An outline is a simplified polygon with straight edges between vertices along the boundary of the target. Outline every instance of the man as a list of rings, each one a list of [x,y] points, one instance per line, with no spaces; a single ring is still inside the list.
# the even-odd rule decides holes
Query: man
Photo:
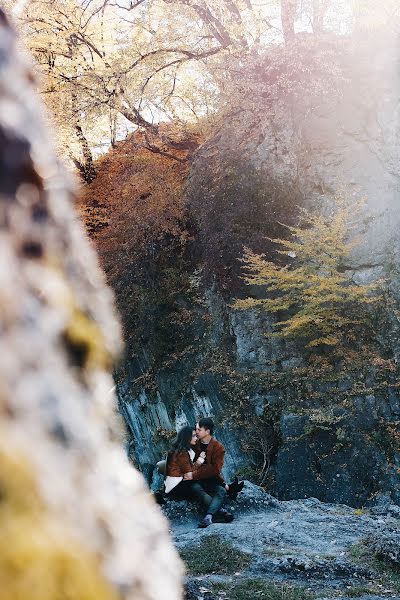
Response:
[[[234,516],[221,508],[226,496],[227,490],[221,473],[224,461],[225,450],[224,446],[213,437],[214,425],[212,418],[205,417],[199,420],[196,426],[196,433],[198,440],[195,449],[195,460],[200,456],[201,452],[205,452],[205,462],[195,471],[186,473],[183,480],[191,480],[194,482],[191,488],[193,495],[200,500],[206,508],[207,513],[198,526],[202,528],[208,527],[213,522],[213,518],[216,513],[223,517],[225,522],[231,522]]]

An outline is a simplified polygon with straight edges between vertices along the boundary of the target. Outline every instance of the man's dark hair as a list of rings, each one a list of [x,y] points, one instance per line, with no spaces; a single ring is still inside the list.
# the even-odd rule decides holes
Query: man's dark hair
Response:
[[[204,417],[200,419],[199,419],[198,423],[199,427],[204,427],[204,429],[208,429],[210,431],[210,435],[212,435],[214,430],[214,424],[213,420],[209,417]]]

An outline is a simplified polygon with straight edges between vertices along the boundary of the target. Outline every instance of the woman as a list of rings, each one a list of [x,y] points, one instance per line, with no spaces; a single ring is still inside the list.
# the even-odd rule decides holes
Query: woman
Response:
[[[198,467],[204,463],[206,453],[202,452],[194,464],[193,461],[195,453],[190,447],[195,445],[197,441],[196,433],[191,426],[185,426],[179,431],[170,451],[168,452],[165,485],[165,492],[177,499],[188,499],[191,495],[191,489],[193,485],[194,481],[184,481],[182,476],[190,471],[195,471]]]

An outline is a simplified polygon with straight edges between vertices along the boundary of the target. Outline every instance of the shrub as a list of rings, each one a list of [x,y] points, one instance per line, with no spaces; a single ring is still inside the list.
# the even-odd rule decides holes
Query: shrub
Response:
[[[181,557],[185,563],[190,574],[197,575],[212,573],[225,574],[231,574],[244,569],[250,564],[251,560],[250,555],[235,548],[233,546],[216,535],[207,535],[198,545],[185,548],[180,551]]]
[[[224,585],[224,590],[230,600],[253,600],[256,598],[262,600],[310,600],[315,596],[301,587],[294,587],[283,584],[275,584],[261,579],[247,580]]]

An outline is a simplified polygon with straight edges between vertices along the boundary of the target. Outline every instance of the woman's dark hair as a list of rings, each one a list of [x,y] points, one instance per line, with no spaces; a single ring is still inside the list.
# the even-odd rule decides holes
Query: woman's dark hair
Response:
[[[171,451],[170,449],[169,455],[179,452],[183,450],[189,450],[194,428],[190,426],[185,426],[181,428],[172,444]]]

